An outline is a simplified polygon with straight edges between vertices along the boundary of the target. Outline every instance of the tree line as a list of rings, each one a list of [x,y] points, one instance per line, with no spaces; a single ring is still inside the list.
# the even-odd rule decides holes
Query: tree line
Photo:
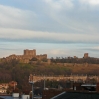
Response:
[[[80,58],[66,57],[65,58],[61,57],[63,58],[57,57],[54,59],[52,56],[51,59],[50,59],[52,63],[80,63],[80,64],[84,63],[95,64],[99,64],[99,58],[94,58],[90,57],[86,58]]]

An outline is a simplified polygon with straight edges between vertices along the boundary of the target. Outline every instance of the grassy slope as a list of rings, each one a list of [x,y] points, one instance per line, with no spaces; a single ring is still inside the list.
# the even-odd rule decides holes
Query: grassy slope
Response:
[[[35,74],[40,75],[64,75],[73,73],[74,74],[86,74],[93,75],[91,74],[95,75],[99,74],[98,69],[99,71],[99,65],[97,64],[75,64],[77,65],[71,64],[70,63],[68,64],[64,65],[66,66],[62,65],[53,64],[49,65],[35,65],[31,64],[33,65],[27,64],[20,64],[21,67],[25,69],[29,69],[31,71]]]

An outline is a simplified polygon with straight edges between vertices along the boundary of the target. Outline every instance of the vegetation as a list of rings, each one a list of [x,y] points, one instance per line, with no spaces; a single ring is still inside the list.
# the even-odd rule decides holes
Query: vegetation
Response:
[[[62,66],[52,65],[47,65],[47,66],[39,64],[32,64],[20,63],[16,60],[14,59],[8,62],[8,61],[1,62],[0,65],[0,83],[6,83],[12,81],[12,80],[17,81],[18,85],[18,87],[22,89],[24,87],[22,86],[28,87],[29,83],[28,84],[28,79],[30,74],[41,75],[59,75],[68,74],[66,73],[70,74],[71,72],[72,71],[68,68],[63,66],[61,67]]]
[[[94,58],[90,57],[86,58],[79,58],[67,57],[68,58],[64,57],[66,58],[61,57],[63,58],[58,57],[57,56],[55,60],[52,56],[51,61],[51,62],[56,63],[81,63],[79,64],[86,63],[95,64],[99,64],[99,58]]]
[[[81,74],[86,75],[86,74],[89,75],[99,75],[98,69],[99,70],[98,64],[87,64],[87,65],[86,67],[86,63],[78,64],[74,65],[74,62],[73,64],[71,60],[71,63],[67,63],[66,65],[62,64],[64,65],[59,65],[55,63],[50,64],[50,65],[47,64],[43,65],[45,64],[40,64],[40,62],[36,64],[31,63],[25,64],[27,63],[19,63],[19,61],[18,61],[14,59],[10,61],[6,61],[0,62],[0,83],[7,83],[13,80],[17,82],[18,84],[18,88],[20,89],[24,89],[31,88],[31,87],[28,82],[28,79],[30,74],[41,75],[52,75],[50,76],[59,75],[71,75],[71,73],[74,74],[83,75]],[[47,85],[48,86],[57,87],[59,83],[58,83],[55,81],[53,81],[53,85],[51,81],[46,81]],[[60,60],[59,59],[55,60],[55,61],[59,62]],[[39,86],[40,86],[40,84],[36,85]],[[44,85],[42,84],[41,84],[42,86]],[[52,61],[54,60],[53,58]],[[34,58],[33,60],[35,60]],[[46,61],[45,59],[44,61]],[[63,61],[62,59],[61,61]],[[43,81],[42,82],[43,84]]]

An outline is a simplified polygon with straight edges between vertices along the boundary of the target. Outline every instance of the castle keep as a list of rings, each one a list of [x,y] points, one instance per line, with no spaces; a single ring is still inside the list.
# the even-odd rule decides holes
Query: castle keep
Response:
[[[36,50],[35,49],[31,50],[26,49],[26,51],[25,49],[23,55],[17,55],[13,54],[7,57],[6,58],[7,62],[8,61],[12,59],[15,59],[20,61],[21,62],[25,63],[29,63],[29,62],[32,58],[36,58],[38,60],[47,59],[47,54],[40,55],[36,55]]]
[[[24,49],[24,55],[29,56],[36,56],[36,50],[35,49],[31,50],[26,49],[25,51]]]

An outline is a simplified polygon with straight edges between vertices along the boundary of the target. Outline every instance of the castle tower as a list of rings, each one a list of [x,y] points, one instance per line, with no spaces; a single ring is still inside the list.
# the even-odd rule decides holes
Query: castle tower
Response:
[[[25,51],[24,49],[24,55],[32,56],[36,56],[36,50],[35,49],[31,50],[26,49]]]
[[[84,58],[88,58],[88,56],[89,58],[88,53],[84,53]]]

